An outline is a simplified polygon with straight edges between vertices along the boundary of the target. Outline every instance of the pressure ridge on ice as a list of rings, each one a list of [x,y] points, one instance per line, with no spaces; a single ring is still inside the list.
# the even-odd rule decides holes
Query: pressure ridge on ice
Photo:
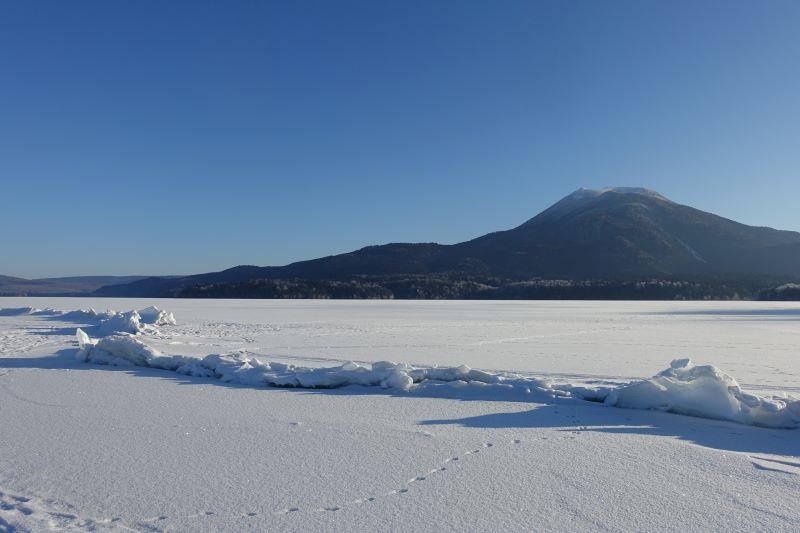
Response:
[[[158,328],[177,324],[174,316],[154,306],[139,311],[99,313],[93,310],[64,312],[50,309],[21,308],[0,310],[0,315],[29,314],[49,315],[94,324],[85,330],[78,327],[76,334],[80,348],[76,357],[82,362],[111,365],[146,367],[173,371],[184,375],[215,379],[240,385],[306,388],[334,388],[355,385],[412,391],[424,387],[446,384],[462,388],[466,398],[473,387],[495,387],[499,391],[515,391],[540,397],[559,397],[603,403],[608,406],[639,409],[652,409],[699,417],[726,420],[749,425],[783,428],[800,427],[800,399],[784,394],[767,397],[745,392],[734,378],[712,365],[695,365],[688,359],[678,359],[652,378],[615,386],[593,387],[555,382],[509,373],[493,373],[476,370],[464,365],[451,367],[421,367],[384,361],[367,364],[348,363],[330,367],[310,367],[264,361],[245,352],[208,355],[202,358],[165,354],[145,342],[148,336],[160,333]]]

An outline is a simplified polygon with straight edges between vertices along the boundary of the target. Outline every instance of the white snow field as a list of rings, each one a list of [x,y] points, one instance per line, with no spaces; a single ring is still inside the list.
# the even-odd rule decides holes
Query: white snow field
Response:
[[[120,531],[679,531],[796,531],[800,522],[800,304],[743,302],[456,302],[68,299],[64,298],[0,298],[0,532],[67,530]]]

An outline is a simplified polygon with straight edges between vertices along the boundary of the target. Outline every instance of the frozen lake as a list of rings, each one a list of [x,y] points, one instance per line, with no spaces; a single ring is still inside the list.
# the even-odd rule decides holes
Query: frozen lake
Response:
[[[269,359],[316,365],[347,361],[368,362],[387,360],[423,365],[467,365],[479,369],[540,374],[572,380],[648,377],[667,366],[672,359],[688,357],[699,363],[712,363],[738,378],[741,384],[761,390],[797,390],[800,383],[800,305],[795,303],[730,302],[527,302],[230,300],[40,299],[0,298],[0,307],[50,307],[67,310],[83,308],[126,310],[155,305],[173,312],[178,318],[178,326],[163,330],[163,336],[152,340],[163,352],[197,356],[241,349]]]
[[[75,329],[82,323],[54,315],[14,314],[18,307],[131,311],[154,305],[174,313],[178,325],[161,327],[142,338],[162,355],[201,358],[209,354],[246,354],[268,361],[315,367],[390,360],[422,367],[467,365],[493,374],[515,374],[576,386],[605,387],[652,376],[680,357],[718,366],[754,393],[800,395],[800,304],[790,303],[728,302],[496,302],[167,300],[35,298],[0,298],[0,439],[0,530],[96,529],[149,531],[374,530],[466,529],[629,530],[633,529],[792,530],[800,518],[795,504],[800,494],[800,447],[796,430],[774,430],[656,412],[612,408],[567,398],[525,397],[486,387],[432,387],[400,391],[356,387],[319,391],[247,387],[155,369],[100,366],[76,361]]]

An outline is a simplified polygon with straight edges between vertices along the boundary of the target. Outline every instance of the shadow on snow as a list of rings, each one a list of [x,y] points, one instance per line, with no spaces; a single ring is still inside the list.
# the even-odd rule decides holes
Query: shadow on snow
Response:
[[[800,320],[800,307],[792,307],[767,309],[754,307],[752,308],[730,309],[701,309],[679,310],[647,312],[641,314],[660,316],[707,316],[730,317],[741,320],[755,319],[762,320],[766,319],[779,320]]]
[[[800,456],[800,441],[795,430],[762,428],[742,425],[731,422],[693,417],[656,411],[647,411],[616,408],[575,400],[566,400],[520,412],[494,413],[457,419],[424,420],[421,425],[455,424],[463,427],[486,428],[550,428],[566,432],[582,432],[670,437],[708,448],[734,452],[759,453],[794,456]]]
[[[549,428],[559,431],[670,437],[712,449],[737,452],[800,456],[800,442],[796,430],[774,429],[746,426],[731,422],[692,417],[655,411],[646,411],[616,408],[572,398],[555,398],[540,392],[526,393],[518,389],[505,389],[494,386],[467,384],[459,386],[448,383],[431,381],[418,385],[411,391],[353,385],[332,389],[284,388],[265,386],[264,391],[279,389],[295,394],[337,396],[367,396],[374,395],[398,397],[412,401],[416,398],[433,398],[446,400],[503,402],[534,405],[532,409],[522,411],[496,412],[466,418],[420,420],[422,426],[455,425],[468,428],[515,429],[536,429]],[[235,389],[253,390],[252,386],[225,382],[215,379],[188,376],[165,370],[133,366],[112,366],[81,363],[75,359],[77,348],[59,350],[55,355],[40,357],[0,358],[0,368],[17,369],[62,369],[92,371],[102,370],[120,372],[139,377],[168,380],[183,385],[215,385]]]

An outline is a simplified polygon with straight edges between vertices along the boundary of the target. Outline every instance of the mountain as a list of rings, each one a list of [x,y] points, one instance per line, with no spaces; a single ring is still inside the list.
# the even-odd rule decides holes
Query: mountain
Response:
[[[653,191],[637,188],[612,188],[597,190],[578,190],[513,230],[491,234],[456,246],[469,255],[491,264],[495,273],[513,277],[552,276],[618,278],[637,276],[797,276],[800,272],[800,233],[745,225],[674,202]]]
[[[89,294],[101,287],[117,284],[125,284],[144,279],[146,276],[89,276],[31,279],[20,278],[0,275],[0,296],[81,296]]]
[[[283,294],[277,283],[264,280],[300,280],[317,283],[315,291],[325,289],[318,282],[362,280],[386,288],[386,283],[394,283],[401,291],[430,290],[430,284],[473,283],[478,287],[489,287],[541,278],[619,281],[654,278],[672,280],[729,282],[750,279],[787,282],[800,279],[800,233],[746,225],[674,202],[654,191],[640,188],[609,188],[600,190],[579,189],[516,228],[488,234],[469,241],[452,245],[398,243],[366,247],[353,252],[275,267],[240,266],[220,272],[175,278],[150,278],[127,284],[101,288],[96,294],[114,296],[188,296],[226,294],[246,296],[260,285],[265,294]]]

